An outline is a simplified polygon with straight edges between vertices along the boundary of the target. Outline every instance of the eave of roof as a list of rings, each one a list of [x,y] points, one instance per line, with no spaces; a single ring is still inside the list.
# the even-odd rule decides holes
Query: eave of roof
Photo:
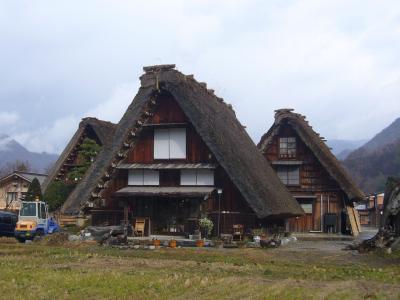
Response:
[[[205,163],[160,163],[148,164],[138,163],[135,163],[131,164],[121,164],[116,167],[118,169],[151,169],[155,170],[170,169],[215,169],[216,165],[215,164]]]
[[[203,186],[202,187],[198,186],[188,186],[170,187],[148,186],[127,186],[114,193],[118,196],[165,196],[188,197],[204,197],[212,193],[215,189],[215,187]]]

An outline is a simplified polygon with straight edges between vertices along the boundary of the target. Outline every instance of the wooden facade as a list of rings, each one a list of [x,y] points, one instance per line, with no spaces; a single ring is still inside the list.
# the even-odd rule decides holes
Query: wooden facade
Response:
[[[129,169],[119,169],[115,177],[102,192],[102,196],[106,201],[105,207],[110,211],[120,211],[124,204],[128,206],[130,223],[137,218],[146,218],[146,233],[150,229],[150,234],[192,234],[197,227],[198,218],[209,217],[214,223],[213,235],[217,235],[219,221],[220,233],[232,233],[234,224],[242,224],[248,231],[260,225],[255,214],[240,193],[204,142],[182,110],[172,97],[164,95],[159,100],[159,104],[152,117],[147,123],[143,124],[143,128],[134,147],[128,153],[126,159],[122,161],[121,165],[141,164],[145,165],[156,164],[163,164],[167,165],[176,164],[214,164],[214,181],[211,194],[194,197],[181,196],[178,191],[175,195],[160,195],[146,196],[130,195],[118,196],[117,191],[128,186]],[[154,159],[154,131],[158,128],[186,128],[186,159]],[[181,169],[159,169],[159,187],[181,187]],[[105,212],[94,213],[93,222],[99,224],[106,220],[99,216]],[[122,222],[123,214],[113,213],[111,222]],[[220,199],[217,192],[218,188],[223,190]],[[119,219],[114,218],[119,215]]]
[[[41,184],[42,184],[47,175],[43,174],[33,173],[16,171],[0,179],[0,209],[5,209],[12,210],[16,211],[20,209],[21,202],[24,198],[30,184],[34,178],[37,178]]]
[[[288,217],[302,215],[302,210],[279,179],[238,120],[232,107],[219,97],[204,83],[196,81],[193,75],[186,75],[176,70],[174,65],[158,65],[143,68],[145,72],[140,78],[141,87],[123,117],[106,135],[104,139],[107,143],[96,157],[94,162],[68,197],[61,209],[62,213],[68,215],[91,215],[93,224],[104,223],[110,215],[109,222],[119,223],[123,211],[124,222],[128,219],[133,222],[138,218],[146,218],[146,233],[156,232],[187,234],[192,233],[200,217],[210,217],[214,222],[214,233],[232,233],[234,225],[244,225],[245,231],[266,224],[279,222]],[[63,152],[68,153],[77,139],[73,139],[70,146]]]
[[[264,155],[293,196],[303,208],[306,215],[289,219],[287,225],[290,231],[299,232],[330,232],[348,234],[358,231],[351,222],[359,224],[357,216],[348,195],[336,178],[332,176],[332,172],[322,162],[322,157],[338,170],[337,173],[344,173],[339,164],[323,141],[310,127],[303,116],[293,113],[289,110],[278,110],[275,117],[276,121],[267,134],[263,136],[259,146]],[[305,129],[299,134],[299,126]],[[311,150],[310,144],[314,144]],[[344,180],[348,180],[343,174]],[[348,217],[350,210],[351,218]]]

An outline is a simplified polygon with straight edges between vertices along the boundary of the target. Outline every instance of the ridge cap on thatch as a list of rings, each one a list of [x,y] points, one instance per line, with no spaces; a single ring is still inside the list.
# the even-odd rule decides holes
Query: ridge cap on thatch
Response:
[[[275,110],[275,119],[273,124],[270,128],[261,138],[257,146],[263,154],[265,152],[271,142],[273,137],[277,134],[280,125],[285,121],[295,130],[303,141],[310,149],[323,166],[346,194],[349,200],[356,201],[364,199],[365,195],[358,187],[336,157],[331,151],[326,142],[325,138],[321,137],[312,127],[307,120],[305,116],[294,112],[294,109],[288,108],[284,108]]]
[[[203,83],[196,81],[193,76],[184,74],[174,69],[173,65],[159,66],[145,67],[145,73],[140,77],[141,87],[119,123],[109,148],[100,153],[88,171],[86,176],[73,191],[61,210],[65,213],[78,213],[92,197],[101,198],[101,189],[103,182],[112,178],[114,170],[122,160],[124,153],[119,154],[125,145],[135,144],[129,139],[134,139],[144,123],[148,114],[148,107],[152,102],[156,103],[158,93],[169,93],[176,101],[217,160],[253,210],[261,218],[272,216],[294,216],[303,214],[302,209],[279,179],[271,167],[258,150],[244,128],[236,118],[232,107],[228,105]]]
[[[44,192],[52,181],[55,180],[56,176],[60,171],[63,164],[64,164],[70,153],[75,147],[86,128],[86,126],[91,126],[91,127],[103,145],[108,143],[111,140],[113,132],[117,125],[108,121],[104,121],[93,117],[86,117],[81,119],[77,129],[56,161],[53,166],[50,170],[48,175],[46,179],[44,180],[42,188]]]

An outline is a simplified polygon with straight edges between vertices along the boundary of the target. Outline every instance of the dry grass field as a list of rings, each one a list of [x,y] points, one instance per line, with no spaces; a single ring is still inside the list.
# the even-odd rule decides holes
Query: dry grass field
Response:
[[[211,249],[193,248],[146,250],[123,250],[101,247],[94,244],[68,243],[63,245],[17,244],[12,240],[0,239],[0,298],[9,299],[102,299],[106,298],[123,299],[257,299],[400,299],[400,255],[359,254],[349,251],[342,251],[342,242],[318,241],[302,241],[277,249]]]

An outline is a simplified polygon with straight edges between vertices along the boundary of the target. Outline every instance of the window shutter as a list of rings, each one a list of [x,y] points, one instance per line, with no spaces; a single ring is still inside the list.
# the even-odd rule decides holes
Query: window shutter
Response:
[[[169,130],[167,129],[158,129],[154,130],[154,159],[168,159],[170,158],[169,145]]]
[[[197,185],[201,185],[210,186],[214,185],[214,174],[213,170],[197,170]]]
[[[144,183],[144,181],[143,170],[129,170],[128,183],[128,185],[143,185]]]
[[[186,129],[184,128],[171,128],[169,131],[169,158],[172,159],[185,159],[186,157]]]
[[[143,177],[144,177],[143,182],[144,185],[159,185],[159,171],[157,170],[144,170]]]
[[[181,185],[196,185],[196,170],[181,170]]]

